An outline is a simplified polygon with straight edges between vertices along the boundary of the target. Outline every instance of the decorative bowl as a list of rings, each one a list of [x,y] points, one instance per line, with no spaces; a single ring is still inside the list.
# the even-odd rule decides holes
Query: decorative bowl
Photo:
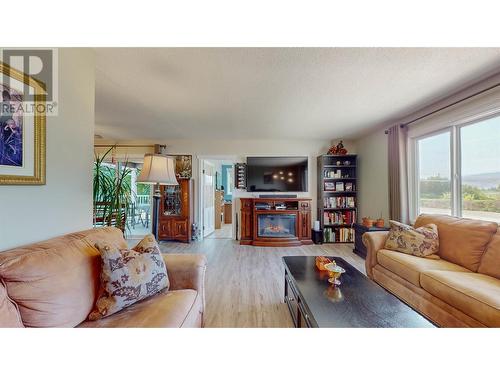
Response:
[[[344,272],[345,274],[345,269],[335,264],[330,263],[332,264],[328,264],[324,265],[325,269],[330,272],[330,278],[327,280],[333,285],[337,286],[341,284],[340,277]]]
[[[317,256],[315,260],[316,262],[316,267],[321,271],[326,271],[325,265],[328,264],[334,263],[335,265],[335,261],[323,256]]]

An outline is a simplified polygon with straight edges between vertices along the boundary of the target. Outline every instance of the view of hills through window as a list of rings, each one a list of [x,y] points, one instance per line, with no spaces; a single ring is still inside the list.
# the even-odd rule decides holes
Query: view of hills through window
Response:
[[[500,222],[500,117],[496,117],[460,128],[459,144],[461,159],[456,161],[460,164],[461,206],[461,216],[466,217]],[[435,213],[452,214],[452,196],[451,173],[450,144],[451,131],[443,133],[419,140],[418,144],[419,172],[419,213]]]

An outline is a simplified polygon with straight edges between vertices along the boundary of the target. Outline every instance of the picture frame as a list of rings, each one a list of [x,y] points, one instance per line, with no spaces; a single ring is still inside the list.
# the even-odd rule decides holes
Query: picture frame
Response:
[[[0,61],[0,88],[2,92],[0,112],[0,185],[45,185],[46,181],[46,115],[42,112],[38,112],[36,108],[45,108],[45,92],[44,85],[23,72],[19,71]],[[25,113],[26,103],[23,99],[23,93],[26,85],[34,92],[35,101],[30,108],[35,108],[31,113]],[[10,108],[16,108],[15,113]]]
[[[176,162],[176,174],[177,178],[187,179],[191,179],[192,177],[192,155],[174,155]]]

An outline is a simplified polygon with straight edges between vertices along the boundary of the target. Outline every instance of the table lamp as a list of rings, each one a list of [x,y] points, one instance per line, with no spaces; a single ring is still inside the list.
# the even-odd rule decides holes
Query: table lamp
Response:
[[[144,154],[144,160],[143,167],[139,176],[137,182],[156,185],[153,196],[154,200],[153,207],[153,226],[152,230],[155,237],[158,241],[158,230],[159,208],[159,201],[161,197],[160,189],[160,185],[178,185],[175,173],[175,161],[174,157],[161,154]]]

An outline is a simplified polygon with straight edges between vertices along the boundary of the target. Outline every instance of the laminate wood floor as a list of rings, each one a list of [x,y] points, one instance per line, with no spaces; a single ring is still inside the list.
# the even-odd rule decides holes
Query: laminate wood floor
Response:
[[[284,268],[281,257],[291,255],[317,255],[340,256],[364,273],[364,260],[352,252],[353,244],[337,244],[311,245],[296,247],[265,247],[243,246],[237,241],[226,239],[214,239],[208,238],[203,241],[187,244],[163,241],[160,245],[163,253],[202,253],[206,255],[208,262],[206,276],[206,304],[205,327],[294,327],[287,306],[283,301],[284,279]],[[138,240],[131,240],[129,245],[134,245]]]
[[[232,234],[232,224],[222,224],[220,229],[216,229],[213,233],[206,237],[208,239],[230,239],[233,237]]]

